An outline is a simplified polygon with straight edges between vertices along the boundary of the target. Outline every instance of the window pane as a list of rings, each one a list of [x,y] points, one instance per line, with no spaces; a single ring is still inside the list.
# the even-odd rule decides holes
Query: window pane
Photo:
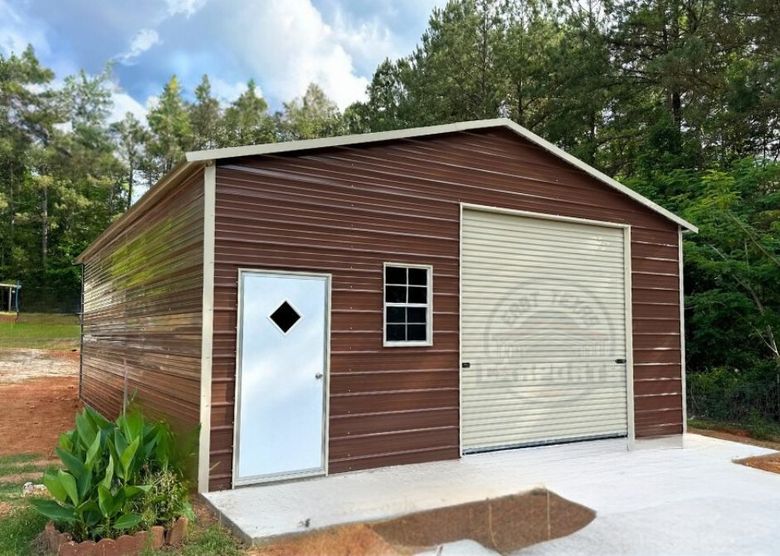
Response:
[[[409,284],[416,285],[427,285],[427,280],[428,270],[426,269],[410,268],[408,272],[409,272]]]
[[[407,284],[407,268],[393,267],[387,266],[385,269],[385,282],[388,284]]]
[[[387,323],[402,323],[406,322],[406,309],[402,307],[386,307],[387,312],[386,319]]]
[[[427,303],[427,287],[409,287],[409,296],[408,303]]]
[[[407,341],[426,341],[426,325],[407,325]]]
[[[407,322],[412,323],[426,323],[427,309],[425,308],[417,308],[411,307],[407,309]]]
[[[398,325],[392,324],[394,325],[387,325],[387,329],[386,336],[387,341],[404,341],[406,338],[405,332],[406,326],[402,324]]]
[[[386,286],[385,300],[386,302],[395,303],[406,303],[406,286]]]

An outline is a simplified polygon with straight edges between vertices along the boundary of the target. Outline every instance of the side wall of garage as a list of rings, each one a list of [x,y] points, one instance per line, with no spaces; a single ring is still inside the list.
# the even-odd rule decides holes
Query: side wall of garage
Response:
[[[110,241],[84,260],[84,297],[81,399],[107,417],[114,417],[121,411],[124,398],[131,398],[151,416],[164,416],[179,428],[190,429],[200,422],[201,331],[203,286],[203,171],[199,170],[165,193],[164,197],[127,216],[133,218]]]
[[[239,267],[332,273],[329,471],[334,472],[459,457],[459,248],[460,202],[628,224],[632,226],[632,274],[635,419],[637,437],[682,432],[682,404],[677,225],[507,130],[493,129],[379,143],[220,161],[216,181],[215,287],[210,489],[230,488],[231,480],[236,356],[237,280]],[[433,265],[433,345],[429,347],[383,348],[382,269],[387,262]]]

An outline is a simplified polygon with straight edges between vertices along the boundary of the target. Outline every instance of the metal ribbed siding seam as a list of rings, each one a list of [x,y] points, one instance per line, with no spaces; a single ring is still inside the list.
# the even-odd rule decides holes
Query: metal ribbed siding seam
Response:
[[[200,420],[199,410],[202,301],[203,192],[203,172],[195,172],[158,202],[150,206],[116,237],[88,256],[84,262],[84,298],[82,372],[82,400],[107,416],[114,416],[121,412],[125,389],[150,415],[169,418],[175,427],[191,430]]]

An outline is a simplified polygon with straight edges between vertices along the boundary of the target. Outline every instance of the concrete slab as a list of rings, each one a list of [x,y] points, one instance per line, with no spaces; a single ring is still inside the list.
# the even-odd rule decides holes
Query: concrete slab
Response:
[[[766,553],[780,544],[780,476],[731,463],[733,459],[765,454],[771,450],[697,435],[685,435],[682,449],[673,447],[668,441],[638,442],[640,449],[627,452],[625,440],[607,440],[471,455],[458,460],[379,469],[282,484],[267,485],[210,493],[204,496],[246,540],[257,542],[278,536],[347,523],[376,520],[429,509],[507,495],[541,487],[596,510],[598,517],[591,525],[570,537],[531,547],[529,554],[588,553]]]

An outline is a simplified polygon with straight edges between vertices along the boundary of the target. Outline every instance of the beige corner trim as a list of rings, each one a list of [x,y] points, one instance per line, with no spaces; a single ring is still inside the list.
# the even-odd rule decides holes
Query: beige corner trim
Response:
[[[200,399],[200,423],[198,465],[198,492],[209,492],[211,413],[212,381],[213,320],[214,308],[215,234],[216,167],[213,163],[204,167],[204,206],[203,271],[202,328]]]
[[[685,327],[684,279],[683,272],[684,265],[683,260],[683,229],[680,227],[678,237],[678,262],[679,284],[679,312],[680,334],[681,373],[682,412],[682,429],[683,433],[687,433],[687,392]]]

